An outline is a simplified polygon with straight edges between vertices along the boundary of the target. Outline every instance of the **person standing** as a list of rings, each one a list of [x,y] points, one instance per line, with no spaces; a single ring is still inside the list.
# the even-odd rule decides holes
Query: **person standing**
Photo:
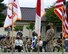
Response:
[[[32,36],[32,42],[31,47],[33,52],[36,52],[37,50],[37,35],[34,31],[34,33],[32,33],[33,38]]]
[[[64,46],[65,52],[68,52],[68,38],[65,38],[64,41]]]
[[[48,26],[49,27],[46,33],[46,43],[47,41],[46,47],[46,51],[51,52],[53,51],[53,42],[54,32],[54,28],[52,23],[49,23]]]
[[[43,41],[42,41],[40,37],[39,42],[39,51],[42,52]]]

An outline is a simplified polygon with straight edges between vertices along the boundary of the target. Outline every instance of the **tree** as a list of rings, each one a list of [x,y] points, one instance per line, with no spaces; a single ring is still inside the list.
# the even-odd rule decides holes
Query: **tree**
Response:
[[[48,10],[47,8],[46,14],[47,20],[48,22],[52,22],[54,25],[59,24],[57,25],[61,25],[61,21],[60,20],[57,16],[58,15],[55,15],[54,11],[54,7],[52,5]]]
[[[61,25],[62,23],[58,17],[59,16],[55,15],[54,10],[54,5],[50,7],[46,12],[47,21],[52,22],[55,26],[56,24]],[[68,15],[68,1],[66,2],[67,12],[67,17]]]
[[[4,26],[3,25],[3,21],[4,21],[6,16],[3,14],[4,9],[6,9],[6,7],[2,2],[5,0],[0,0],[0,27]]]
[[[34,28],[34,23],[32,22],[30,22],[29,26],[25,27],[29,30],[33,30]]]
[[[34,23],[32,22],[30,22],[28,26],[25,28],[29,30],[29,35],[29,37],[31,32],[30,31],[32,31],[34,28]]]
[[[23,31],[23,26],[15,26],[14,29],[16,31]]]

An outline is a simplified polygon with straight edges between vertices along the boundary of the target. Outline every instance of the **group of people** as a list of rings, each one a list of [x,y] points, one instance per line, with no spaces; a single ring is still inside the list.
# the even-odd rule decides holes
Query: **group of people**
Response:
[[[32,38],[29,38],[27,35],[25,38],[21,38],[21,36],[17,34],[13,41],[14,41],[13,44],[13,49],[18,51],[19,52],[23,51],[22,50],[26,52],[37,52],[38,50],[37,46],[38,42],[37,34],[35,32],[32,34]],[[1,48],[4,50],[5,53],[7,50],[8,49],[10,49],[11,52],[12,48],[12,38],[9,36],[3,35],[2,39],[0,41]],[[41,39],[40,38],[39,48],[42,53],[42,49],[41,51],[42,47],[42,43],[43,44]]]
[[[53,38],[55,34],[54,31],[53,24],[49,23],[48,26],[48,28],[46,34],[45,40],[44,42],[41,38],[41,35],[38,42],[38,36],[34,31],[32,34],[31,44],[30,47],[33,52],[35,52],[39,50],[41,53],[44,49],[44,51],[49,52],[53,51]]]
[[[44,42],[41,38],[41,35],[38,42],[38,37],[37,33],[33,32],[32,35],[32,36],[30,39],[27,35],[25,38],[22,38],[22,35],[18,35],[21,33],[18,33],[14,39],[13,48],[14,49],[18,51],[18,52],[22,52],[20,51],[22,50],[26,52],[35,52],[40,51],[40,52],[44,51],[47,52],[51,52],[55,51],[56,47],[58,52],[59,50],[60,52],[60,47],[62,47],[62,42],[61,38],[57,38],[55,37],[54,28],[52,23],[49,23],[47,28],[48,28],[46,32],[45,39],[45,40]],[[2,47],[8,48],[12,50],[12,46],[11,37],[9,35],[7,36],[4,35],[1,40],[0,43]],[[64,39],[66,40],[64,43],[68,46],[67,44],[68,42],[67,42],[68,39]],[[65,48],[66,48],[66,47],[65,46]]]
[[[29,38],[26,36],[26,38],[24,42],[24,47],[26,48],[24,48],[26,52],[37,52],[39,48],[40,53],[41,51],[42,53],[42,48],[43,42],[40,38],[39,40],[39,44],[38,42],[38,38],[36,33],[34,31],[32,34],[32,38],[27,39]]]
[[[18,52],[22,52],[20,51],[23,50],[27,52],[37,52],[39,50],[41,53],[44,49],[44,51],[54,51],[52,50],[53,48],[53,43],[54,31],[53,24],[49,24],[48,27],[47,32],[46,30],[46,34],[45,41],[42,41],[41,36],[40,37],[38,42],[38,37],[37,33],[33,32],[32,35],[32,37],[30,38],[27,36],[26,36],[24,41],[24,37],[23,39],[21,34],[20,36],[20,32],[18,32],[14,40],[13,46],[14,44],[13,48],[16,50],[18,50]],[[12,44],[10,36],[6,36],[8,37],[1,40],[2,42],[3,40],[4,44],[1,43],[3,47],[5,46],[9,46],[7,45],[11,46],[10,49],[12,49]],[[6,45],[6,43],[7,43],[7,44]]]

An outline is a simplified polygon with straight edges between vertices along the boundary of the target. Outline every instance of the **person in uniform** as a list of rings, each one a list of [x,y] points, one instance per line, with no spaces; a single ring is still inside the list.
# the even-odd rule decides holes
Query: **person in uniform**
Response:
[[[48,26],[49,28],[46,33],[46,43],[47,41],[46,47],[46,51],[51,52],[53,51],[53,42],[54,32],[54,28],[52,23],[49,23]]]

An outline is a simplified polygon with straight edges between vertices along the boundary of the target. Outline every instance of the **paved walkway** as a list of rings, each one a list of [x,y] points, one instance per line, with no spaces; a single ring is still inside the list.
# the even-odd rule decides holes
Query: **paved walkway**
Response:
[[[40,53],[36,52],[13,52],[13,54],[57,54],[62,54],[62,52],[38,52]],[[12,54],[11,52],[0,52],[0,54]],[[64,52],[64,54],[68,54],[67,52]]]

